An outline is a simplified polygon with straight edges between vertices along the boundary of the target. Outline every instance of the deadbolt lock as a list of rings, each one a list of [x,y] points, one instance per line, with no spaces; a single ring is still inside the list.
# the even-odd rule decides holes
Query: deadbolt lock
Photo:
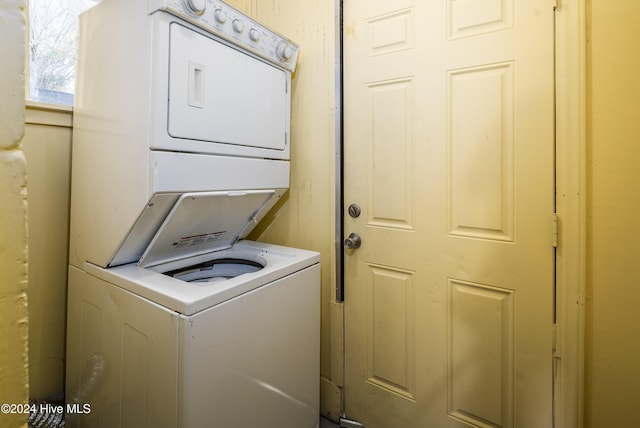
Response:
[[[356,204],[351,204],[350,206],[349,204],[348,211],[349,215],[353,218],[356,218],[360,216],[361,212],[361,208]]]

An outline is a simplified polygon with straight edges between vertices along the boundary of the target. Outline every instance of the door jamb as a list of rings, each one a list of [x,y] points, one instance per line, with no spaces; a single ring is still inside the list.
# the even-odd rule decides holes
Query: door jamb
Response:
[[[336,219],[335,224],[335,230],[336,278],[335,301],[341,303],[344,299],[344,253],[343,248],[344,226],[344,199],[343,195],[344,187],[344,159],[343,152],[344,132],[343,121],[344,117],[343,112],[343,0],[335,0],[335,65],[334,69],[335,77],[335,97],[336,103],[334,116],[335,126],[335,212]]]
[[[556,174],[556,200],[559,223],[559,245],[557,249],[556,294],[557,361],[559,365],[555,376],[554,417],[554,427],[577,428],[583,425],[585,306],[586,238],[586,43],[585,0],[558,0],[556,7]]]

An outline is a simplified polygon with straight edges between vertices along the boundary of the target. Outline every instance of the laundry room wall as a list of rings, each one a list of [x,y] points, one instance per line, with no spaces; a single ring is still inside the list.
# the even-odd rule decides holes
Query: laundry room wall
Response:
[[[341,339],[341,305],[335,303],[335,186],[335,57],[336,53],[335,20],[335,1],[303,2],[296,0],[233,0],[228,2],[240,10],[256,18],[273,29],[286,35],[301,46],[298,67],[293,79],[291,123],[291,181],[290,190],[284,201],[254,234],[254,238],[284,245],[315,250],[321,253],[322,266],[321,337],[321,413],[335,418],[339,416],[340,402],[339,387],[342,376]]]
[[[25,32],[24,1],[10,1],[0,0],[0,24],[3,39],[0,47],[0,131],[0,405],[26,403],[29,395],[28,376],[28,348],[27,263],[27,189],[26,163],[21,144],[24,130],[24,74]],[[0,427],[26,427],[26,414],[8,413],[3,411],[0,415]]]
[[[636,0],[587,0],[587,61],[588,163],[587,168],[588,214],[586,329],[585,424],[587,428],[640,426],[640,414],[637,408],[640,398],[640,342],[637,337],[640,326],[640,220],[640,167],[640,52],[638,45],[640,34],[637,18],[640,14],[640,3]]]
[[[25,111],[25,128],[23,148],[27,163],[29,216],[28,258],[29,285],[28,289],[29,309],[29,362],[30,398],[41,400],[64,392],[66,306],[70,173],[72,122],[72,108],[29,103]]]

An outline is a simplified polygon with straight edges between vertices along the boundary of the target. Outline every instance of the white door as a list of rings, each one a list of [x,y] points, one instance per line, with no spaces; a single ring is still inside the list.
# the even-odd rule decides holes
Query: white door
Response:
[[[420,427],[552,427],[552,326],[554,314],[554,250],[553,245],[554,169],[554,2],[550,0],[440,0],[422,1],[344,0],[345,139],[345,208],[356,203],[361,209],[360,216],[345,215],[345,232],[360,235],[361,248],[345,250],[345,416],[373,428]]]

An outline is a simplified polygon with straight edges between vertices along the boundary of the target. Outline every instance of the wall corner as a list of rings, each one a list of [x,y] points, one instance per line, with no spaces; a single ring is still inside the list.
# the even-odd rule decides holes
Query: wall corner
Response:
[[[21,144],[24,128],[24,84],[25,32],[25,14],[26,2],[22,0],[0,0],[0,24],[3,34],[3,40],[0,46],[0,93],[0,202],[0,278],[0,304],[2,308],[0,312],[0,402],[3,406],[0,416],[0,427],[26,427],[28,414],[13,412],[9,405],[27,404],[29,395],[28,376],[28,312],[26,291],[28,278],[27,261],[27,186],[26,163]]]

